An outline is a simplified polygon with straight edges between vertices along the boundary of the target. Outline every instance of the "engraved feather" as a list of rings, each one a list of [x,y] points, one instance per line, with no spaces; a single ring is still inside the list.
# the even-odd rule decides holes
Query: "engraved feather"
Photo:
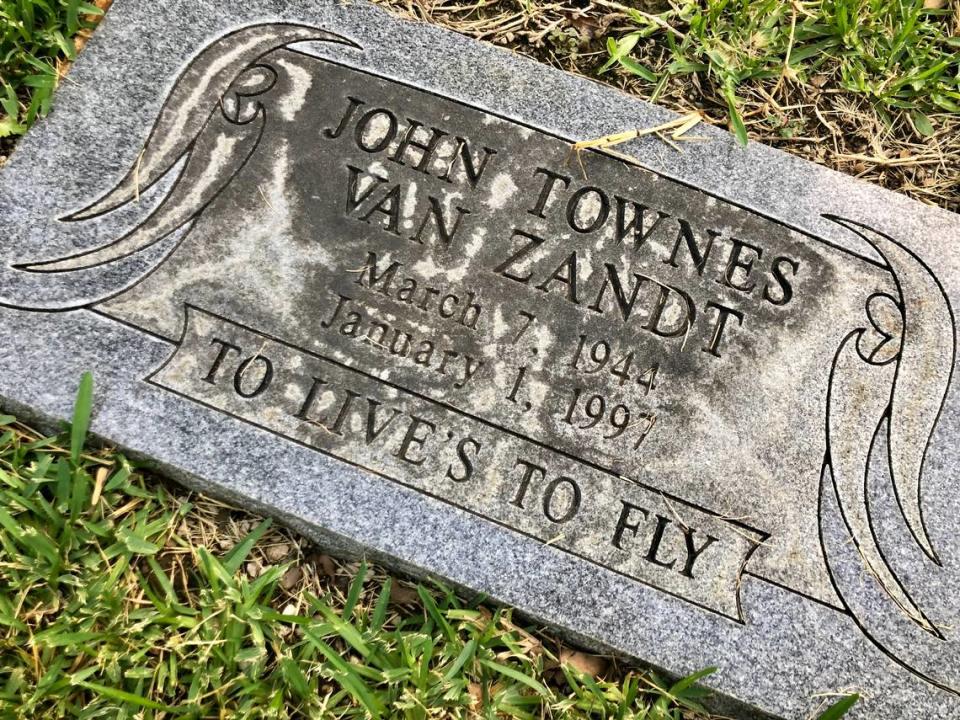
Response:
[[[32,272],[65,272],[93,267],[126,257],[163,239],[198,215],[216,196],[249,159],[262,136],[264,125],[264,114],[261,108],[242,132],[237,132],[237,126],[213,117],[192,147],[180,178],[190,178],[191,182],[177,182],[160,206],[140,225],[118,239],[98,248],[62,258],[16,267]]]
[[[904,524],[925,554],[939,564],[923,522],[921,483],[924,459],[950,384],[955,356],[955,327],[949,301],[935,277],[917,256],[889,237],[852,220],[826,216],[868,242],[883,258],[896,286],[898,298],[878,292],[867,299],[865,324],[847,334],[837,351],[831,370],[827,401],[827,446],[820,496],[820,531],[827,567],[838,598],[867,638],[893,661],[936,686],[959,696],[960,683],[954,671],[930,660],[953,641],[918,606],[879,543],[868,491],[872,455],[884,451],[889,473],[886,496],[899,507]],[[876,583],[864,582],[864,569]]]
[[[923,522],[920,485],[926,451],[945,400],[953,371],[956,331],[948,299],[936,278],[917,256],[889,237],[860,223],[833,216],[827,218],[858,235],[880,253],[894,281],[898,297],[877,293],[866,299],[866,323],[848,333],[834,356],[827,396],[827,450],[820,485],[820,537],[830,578],[842,604],[865,636],[891,660],[928,682],[955,695],[960,695],[960,681],[955,670],[939,661],[939,653],[956,644],[943,633],[949,625],[936,626],[913,599],[879,544],[867,489],[871,478],[872,456],[883,451],[890,475],[884,486],[892,505],[895,498],[905,525],[925,554],[939,564]]]
[[[878,428],[888,411],[896,368],[893,363],[875,364],[870,362],[861,348],[865,330],[855,330],[846,337],[836,355],[831,373],[827,415],[828,459],[829,471],[843,521],[865,567],[902,611],[915,622],[928,631],[937,631],[909,595],[883,555],[878,543],[869,513],[867,497],[867,471],[871,452]]]
[[[927,447],[940,414],[952,376],[955,354],[954,321],[948,300],[937,279],[914,254],[889,237],[858,223],[838,217],[829,218],[857,234],[875,248],[887,263],[900,294],[898,305],[903,316],[902,340],[893,381],[890,405],[889,440],[890,466],[897,499],[905,521],[918,544],[932,560],[939,562],[924,525],[921,501],[921,480]]]
[[[112,211],[136,197],[141,190],[151,187],[185,157],[185,164],[171,190],[157,209],[139,226],[107,244],[64,257],[15,265],[15,269],[41,274],[82,270],[125,258],[160,241],[196,218],[244,166],[258,145],[264,130],[267,110],[259,99],[275,85],[278,75],[270,66],[257,64],[266,54],[292,43],[306,41],[327,41],[355,46],[354,42],[328,32],[297,24],[256,25],[231,33],[200,52],[183,72],[165,102],[135,166],[112,190],[88,207],[64,219],[70,221],[89,219]],[[240,106],[245,99],[247,112]]]
[[[891,661],[927,682],[955,696],[960,696],[960,672],[954,663],[943,662],[943,657],[951,657],[957,650],[957,641],[916,622],[915,618],[905,615],[902,608],[882,601],[886,589],[865,581],[863,570],[863,556],[856,544],[850,542],[849,527],[844,522],[836,487],[829,477],[829,468],[825,468],[821,483],[820,509],[821,537],[833,584],[852,620],[868,640]]]
[[[332,33],[303,25],[282,23],[256,25],[236,31],[215,42],[199,53],[179,77],[162,108],[140,156],[128,173],[112,190],[91,205],[64,218],[68,221],[85,220],[111,211],[133,199],[166,174],[191,147],[206,125],[220,100],[243,71],[274,50],[297,42],[320,41],[357,46],[353,41]]]

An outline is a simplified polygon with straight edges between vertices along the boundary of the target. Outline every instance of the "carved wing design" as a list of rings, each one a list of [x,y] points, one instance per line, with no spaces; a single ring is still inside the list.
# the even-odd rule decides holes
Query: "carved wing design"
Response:
[[[64,221],[81,221],[107,214],[137,198],[183,161],[177,181],[159,206],[144,222],[123,236],[94,249],[64,257],[20,264],[15,269],[38,273],[61,273],[86,269],[130,256],[169,236],[197,217],[247,162],[259,144],[267,118],[266,98],[277,79],[276,69],[259,62],[271,52],[296,42],[321,41],[357,46],[352,41],[329,32],[298,24],[266,24],[248,27],[225,36],[207,47],[192,61],[174,85],[134,167],[111,191],[89,206],[66,217]]]
[[[831,577],[840,598],[866,635],[895,661],[941,687],[956,692],[960,683],[935,678],[940,673],[923,671],[904,651],[891,650],[904,639],[903,618],[908,618],[906,633],[921,632],[907,644],[916,646],[945,641],[944,635],[912,598],[902,578],[882,551],[868,497],[870,460],[879,445],[886,445],[893,492],[904,523],[920,549],[935,563],[940,564],[924,525],[920,485],[926,451],[949,388],[955,360],[955,324],[948,299],[933,273],[914,254],[889,237],[851,220],[829,217],[870,243],[881,255],[893,276],[899,297],[876,293],[867,300],[864,326],[849,333],[839,347],[832,366],[827,401],[827,452],[821,490],[821,532]],[[863,595],[863,571],[875,580],[897,612],[887,613],[885,619],[866,609],[857,598]],[[838,542],[825,527],[837,512],[847,535],[847,543]],[[855,581],[841,565],[859,565],[860,573]],[[877,442],[885,429],[886,443]]]

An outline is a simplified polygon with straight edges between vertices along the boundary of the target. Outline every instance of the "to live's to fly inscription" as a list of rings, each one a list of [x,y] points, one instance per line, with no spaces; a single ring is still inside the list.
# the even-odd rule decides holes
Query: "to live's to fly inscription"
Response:
[[[733,525],[715,515],[637,485],[522,435],[503,431],[500,427],[327,357],[318,356],[199,309],[187,307],[186,330],[179,350],[152,379],[155,383],[311,447],[325,451],[469,511],[638,580],[647,582],[733,619],[740,620],[736,589],[743,563],[763,537],[761,533]],[[699,563],[707,555],[709,565]]]
[[[738,618],[737,581],[746,563],[789,587],[827,599],[830,582],[817,562],[785,564],[784,557],[816,557],[816,518],[798,519],[791,510],[815,492],[822,455],[783,445],[787,432],[812,437],[822,418],[798,411],[838,346],[844,316],[862,311],[864,297],[891,284],[880,268],[726,202],[609,157],[591,154],[571,163],[569,143],[467,106],[296,52],[274,52],[276,111],[268,111],[256,150],[197,220],[180,247],[147,279],[101,306],[105,312],[181,344],[153,382],[732,618]],[[794,338],[824,330],[822,355],[788,358]],[[792,499],[755,490],[775,474]],[[849,277],[850,297],[834,292],[841,273]],[[790,363],[796,380],[785,387],[780,372]],[[743,422],[781,408],[765,423]],[[777,544],[757,546],[776,529]]]

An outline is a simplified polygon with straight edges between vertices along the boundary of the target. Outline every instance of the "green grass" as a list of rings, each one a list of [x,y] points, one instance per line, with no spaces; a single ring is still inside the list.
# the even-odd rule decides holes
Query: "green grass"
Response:
[[[176,500],[161,482],[147,482],[121,454],[84,448],[93,385],[88,374],[81,385],[72,429],[58,437],[38,437],[6,415],[0,423],[0,718],[124,718],[463,717],[544,717],[679,718],[684,710],[695,710],[704,692],[694,684],[709,671],[672,683],[632,671],[610,681],[585,674],[562,662],[539,640],[512,622],[510,611],[464,602],[443,587],[418,586],[414,611],[401,613],[392,601],[391,578],[376,581],[363,563],[343,595],[302,593],[293,600],[280,587],[290,563],[272,565],[251,577],[245,565],[270,524],[264,521],[226,553],[191,544],[177,530],[192,521],[193,505]]]
[[[74,39],[82,30],[92,28],[95,22],[92,16],[100,16],[103,12],[93,5],[76,0],[0,0],[0,122],[0,138],[23,134],[37,118],[46,114],[49,110],[53,92],[59,79],[57,68],[62,59],[71,60],[75,57]]]
[[[748,137],[742,113],[744,103],[738,95],[740,88],[775,83],[776,90],[790,85],[811,87],[813,79],[869,100],[891,124],[895,117],[905,113],[920,136],[933,135],[934,127],[929,116],[935,113],[960,113],[960,37],[951,36],[951,21],[958,10],[948,2],[942,9],[924,8],[924,0],[820,0],[809,2],[774,0],[674,0],[668,9],[655,15],[624,7],[637,29],[608,40],[609,61],[602,70],[618,65],[654,86],[652,96],[654,100],[672,77],[696,75],[715,86],[727,105],[732,128],[743,143]],[[634,58],[635,47],[650,37],[667,50],[653,69]]]
[[[174,496],[163,482],[146,480],[122,454],[85,447],[93,389],[89,373],[81,380],[72,427],[57,437],[40,437],[7,415],[0,419],[0,718],[238,718],[606,718],[669,720],[698,716],[705,693],[697,684],[712,668],[671,683],[651,673],[594,671],[582,665],[583,654],[561,656],[555,644],[513,623],[511,611],[464,601],[442,586],[415,586],[411,610],[397,607],[395,580],[361,564],[344,589],[315,593],[287,582],[292,563],[260,565],[248,561],[260,553],[270,522],[263,520],[225,552],[192,543],[187,529],[198,520],[195,505]],[[842,698],[823,717],[838,719],[857,698]]]

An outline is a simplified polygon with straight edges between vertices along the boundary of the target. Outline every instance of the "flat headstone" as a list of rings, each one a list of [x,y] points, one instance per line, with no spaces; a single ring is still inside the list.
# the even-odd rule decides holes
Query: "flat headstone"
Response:
[[[956,717],[960,709],[960,506],[957,482],[960,424],[953,308],[960,307],[960,222],[957,217],[755,144],[742,148],[725,132],[705,127],[680,148],[648,136],[606,152],[572,152],[572,143],[670,120],[671,113],[590,82],[433,27],[409,24],[363,2],[142,3],[118,0],[56,97],[54,113],[28,135],[0,177],[0,404],[41,423],[68,417],[80,374],[92,369],[97,385],[93,432],[196,487],[277,517],[343,553],[362,554],[413,574],[436,576],[514,607],[588,645],[624,653],[679,675],[716,665],[708,684],[730,699],[780,716],[805,717],[834,693],[859,691],[861,717]]]

